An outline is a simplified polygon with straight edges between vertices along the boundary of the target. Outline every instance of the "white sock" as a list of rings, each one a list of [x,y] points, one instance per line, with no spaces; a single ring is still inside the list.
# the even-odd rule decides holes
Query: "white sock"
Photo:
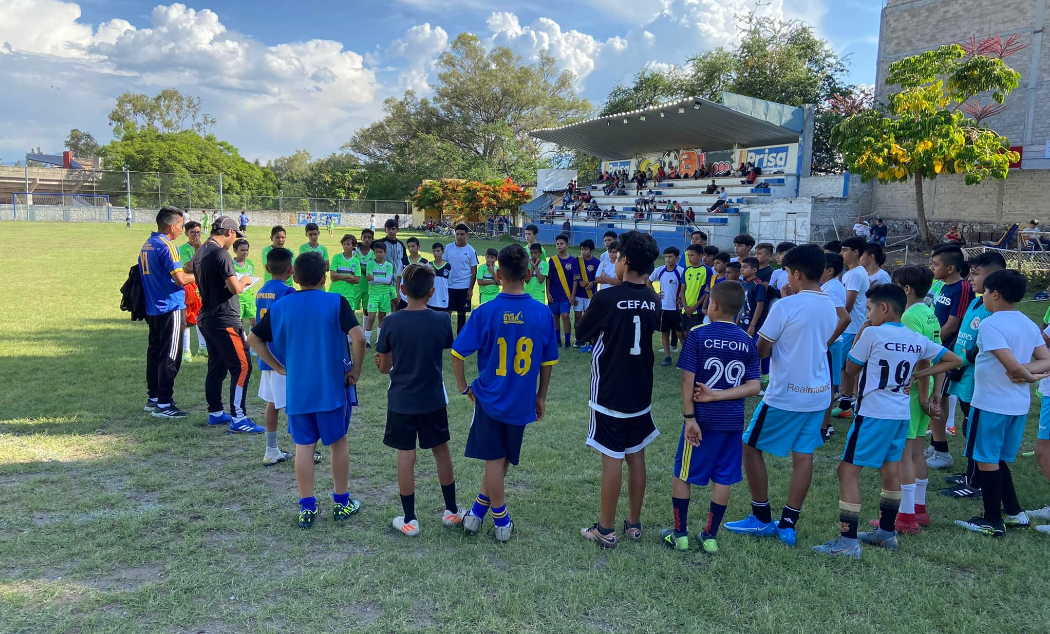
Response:
[[[371,341],[371,330],[366,329],[365,332],[366,343],[370,343]]]
[[[899,509],[899,513],[915,514],[915,505],[916,483],[911,484],[902,484],[901,487],[902,495]]]
[[[206,350],[207,346],[206,342],[199,328],[199,326],[195,326],[197,332],[198,340],[198,349],[202,349]]]
[[[157,407],[160,409],[164,409],[170,407],[171,404],[170,403],[166,403],[162,404],[158,402]]]
[[[186,353],[190,352],[190,334],[188,329],[184,329],[182,335],[182,345],[183,349]]]
[[[376,341],[378,342],[381,332],[381,327],[377,327],[376,330]]]
[[[955,429],[955,419],[957,404],[957,397],[953,395],[948,397],[948,416],[946,424],[946,428]]]
[[[925,479],[916,479],[915,484],[915,492],[914,505],[921,505],[925,506],[926,502],[926,495],[929,478]]]

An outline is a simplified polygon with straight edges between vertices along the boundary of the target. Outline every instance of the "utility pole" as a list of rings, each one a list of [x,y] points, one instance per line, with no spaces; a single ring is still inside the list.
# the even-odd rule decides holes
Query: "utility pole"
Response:
[[[126,198],[126,211],[129,215],[131,211],[131,199],[130,176],[129,166],[126,164],[123,165],[123,170],[125,174]]]
[[[220,211],[220,215],[222,214],[224,209],[223,206],[223,181],[222,174],[220,171],[219,176],[219,195]]]

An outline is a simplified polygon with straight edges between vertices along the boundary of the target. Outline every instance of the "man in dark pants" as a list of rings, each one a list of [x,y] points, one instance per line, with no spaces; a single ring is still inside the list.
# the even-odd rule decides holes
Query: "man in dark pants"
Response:
[[[152,233],[141,249],[138,264],[146,301],[147,322],[149,330],[146,367],[148,399],[144,411],[151,412],[153,417],[174,419],[188,416],[175,405],[173,398],[174,381],[182,362],[181,338],[185,323],[185,285],[194,283],[195,277],[183,270],[178,250],[172,242],[182,233],[184,220],[182,211],[173,207],[163,207],[156,216],[157,230]]]
[[[201,295],[202,307],[198,317],[198,325],[207,343],[209,354],[205,390],[209,413],[208,424],[214,426],[228,424],[230,433],[262,433],[266,430],[247,417],[245,406],[252,366],[249,349],[240,317],[239,293],[255,282],[249,275],[239,278],[228,250],[236,239],[243,237],[236,220],[230,217],[220,216],[213,222],[209,238],[197,251],[193,259],[193,265]],[[222,385],[228,373],[231,379],[230,392],[231,413],[225,414],[222,399]]]

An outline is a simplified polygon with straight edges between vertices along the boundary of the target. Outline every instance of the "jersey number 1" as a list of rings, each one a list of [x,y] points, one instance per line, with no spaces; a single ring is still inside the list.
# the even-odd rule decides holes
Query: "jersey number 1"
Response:
[[[514,372],[520,376],[526,375],[531,370],[533,343],[531,339],[526,337],[520,337],[515,344],[516,351],[512,362],[513,366]],[[495,375],[503,377],[507,376],[507,341],[502,336],[497,340],[499,359],[499,364]]]
[[[634,331],[634,344],[628,353],[635,356],[640,355],[641,351],[640,343],[641,329],[640,316],[636,315],[633,317]]]

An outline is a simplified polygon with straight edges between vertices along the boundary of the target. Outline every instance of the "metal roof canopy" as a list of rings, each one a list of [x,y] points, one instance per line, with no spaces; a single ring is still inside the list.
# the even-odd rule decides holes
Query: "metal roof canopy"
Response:
[[[692,97],[639,110],[605,116],[566,126],[536,130],[529,135],[565,147],[586,152],[605,160],[625,159],[640,155],[670,150],[695,148],[711,151],[799,142],[803,124],[803,109],[723,92],[723,104]]]

